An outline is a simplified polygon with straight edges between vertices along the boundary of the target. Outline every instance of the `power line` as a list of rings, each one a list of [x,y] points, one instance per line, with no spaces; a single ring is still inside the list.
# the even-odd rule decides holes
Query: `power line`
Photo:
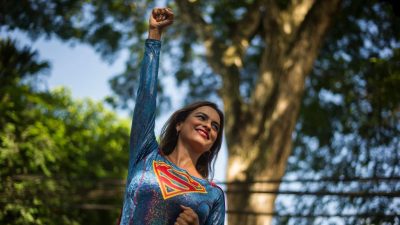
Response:
[[[324,177],[326,178],[312,179],[281,179],[259,180],[255,180],[253,181],[249,180],[239,181],[235,181],[215,182],[215,183],[223,185],[236,185],[245,184],[264,183],[306,183],[327,182],[375,182],[388,181],[386,182],[395,181],[400,181],[400,177],[362,177],[356,178],[358,177],[348,178],[334,178]]]
[[[249,215],[252,216],[262,216],[281,217],[302,218],[310,218],[323,217],[327,218],[334,217],[349,218],[356,217],[361,218],[376,217],[393,218],[398,216],[399,215],[391,214],[382,214],[384,213],[379,214],[375,213],[373,214],[369,213],[349,214],[327,214],[323,213],[319,214],[282,214],[274,212],[255,212],[251,211],[233,210],[227,210],[226,213],[229,214]]]
[[[390,218],[394,218],[398,216],[394,214],[374,213],[369,213],[347,214],[330,214],[326,213],[308,214],[299,214],[293,213],[283,214],[275,212],[259,212],[239,210],[226,210],[225,212],[228,214],[236,214],[250,216],[264,216],[279,217],[302,218],[316,218],[320,217],[325,218],[337,217],[344,218],[355,218],[353,217],[362,218],[379,217]],[[78,205],[74,206],[86,210],[99,210],[103,211],[114,210],[120,206],[105,204],[81,204],[83,205]]]
[[[302,195],[325,196],[333,196],[356,197],[400,197],[400,193],[398,190],[390,192],[386,191],[378,191],[374,192],[358,191],[345,192],[341,191],[301,191],[279,190],[242,190],[233,188],[225,191],[228,194],[264,194],[287,195]],[[283,180],[246,181],[222,182],[216,182],[219,184],[237,185],[241,184],[264,183],[287,182],[352,182],[359,181],[363,182],[368,181],[395,181],[400,180],[400,177],[372,177],[370,178],[346,178],[334,179],[330,178],[314,179]],[[124,193],[125,181],[121,179],[111,178],[103,178],[96,180],[93,178],[85,181],[95,181],[96,186],[95,188],[91,187],[86,191],[95,191],[99,192],[101,196],[113,196],[116,192]],[[33,175],[18,175],[11,178],[14,180],[30,180],[38,182],[48,179],[53,179],[48,177]],[[60,180],[63,178],[55,178],[55,180]]]
[[[400,181],[400,176],[396,176],[392,177],[358,177],[336,178],[331,178],[327,177],[315,179],[276,179],[262,180],[258,180],[250,181],[252,180],[236,181],[219,181],[215,182],[216,184],[227,185],[243,184],[262,183],[302,183],[325,182],[375,182],[388,181],[386,182],[395,181]],[[16,175],[12,176],[12,180],[38,180],[53,179],[58,180],[67,179],[71,181],[76,180],[82,181],[83,180],[88,181],[92,181],[101,182],[119,185],[125,185],[125,179],[115,178],[104,178],[82,177],[77,178],[59,177],[46,177],[42,175],[36,175]]]
[[[354,197],[400,197],[400,193],[399,191],[389,192],[360,192],[362,191],[356,192],[342,192],[320,191],[284,191],[262,190],[228,190],[224,193],[231,194],[258,194],[291,195],[303,195],[324,196],[333,196]]]
[[[369,213],[347,214],[330,214],[326,213],[312,214],[293,214],[289,213],[287,214],[283,214],[275,212],[256,212],[252,211],[234,210],[226,210],[225,212],[228,214],[236,214],[250,216],[262,216],[279,217],[302,218],[330,218],[334,217],[347,218],[366,218],[375,217],[394,218],[398,216],[394,214],[372,213],[374,214]],[[86,210],[114,210],[119,207],[113,205],[95,204],[83,204],[76,207]]]

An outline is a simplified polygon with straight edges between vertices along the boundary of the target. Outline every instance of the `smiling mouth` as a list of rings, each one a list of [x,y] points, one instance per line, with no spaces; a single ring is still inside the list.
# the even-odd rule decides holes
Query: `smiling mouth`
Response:
[[[205,131],[201,129],[197,129],[196,128],[197,132],[199,132],[201,136],[202,136],[208,140],[209,140],[209,136],[208,132]]]

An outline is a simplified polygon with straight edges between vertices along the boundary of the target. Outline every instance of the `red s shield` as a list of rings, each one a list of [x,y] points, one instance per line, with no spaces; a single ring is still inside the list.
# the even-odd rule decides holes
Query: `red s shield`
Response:
[[[187,173],[178,171],[171,166],[161,161],[153,161],[153,168],[155,173],[164,199],[167,199],[179,195],[187,193],[207,193],[206,188],[196,181]]]

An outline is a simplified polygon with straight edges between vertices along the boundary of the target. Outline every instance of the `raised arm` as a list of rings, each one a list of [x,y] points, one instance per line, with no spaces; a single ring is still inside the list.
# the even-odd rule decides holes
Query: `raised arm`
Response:
[[[157,144],[154,132],[157,90],[157,81],[161,43],[160,41],[163,30],[173,22],[173,14],[171,10],[166,8],[157,8],[153,10],[149,20],[149,39],[146,40],[144,57],[142,61],[140,73],[139,85],[132,123],[130,138],[130,149],[128,177],[128,184],[130,182],[133,170],[138,161],[142,160],[149,152],[157,148]]]

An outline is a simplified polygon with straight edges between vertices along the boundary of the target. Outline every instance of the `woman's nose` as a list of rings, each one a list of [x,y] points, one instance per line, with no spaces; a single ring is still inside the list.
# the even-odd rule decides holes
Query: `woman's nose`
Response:
[[[202,125],[208,130],[206,131],[210,131],[211,129],[211,123],[207,121]]]

